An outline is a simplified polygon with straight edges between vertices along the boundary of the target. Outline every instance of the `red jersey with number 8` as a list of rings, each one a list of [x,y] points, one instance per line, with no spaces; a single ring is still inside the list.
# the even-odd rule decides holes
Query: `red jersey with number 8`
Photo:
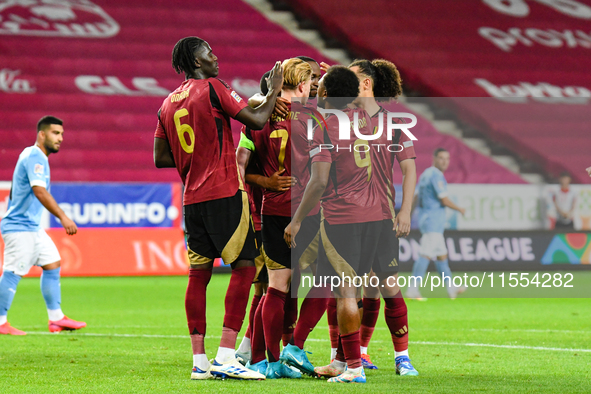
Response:
[[[216,77],[206,79],[190,79],[185,81],[165,99],[158,113],[158,122],[154,137],[165,139],[169,142],[178,172],[185,187],[184,194],[184,205],[192,204],[234,196],[239,188],[243,189],[236,162],[235,147],[233,141],[230,122],[230,117],[234,117],[248,104],[228,85]]]

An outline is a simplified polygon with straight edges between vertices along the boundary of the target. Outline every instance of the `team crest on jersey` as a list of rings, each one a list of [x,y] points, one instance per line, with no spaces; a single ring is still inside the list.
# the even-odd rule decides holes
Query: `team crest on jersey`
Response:
[[[36,174],[42,175],[44,172],[44,166],[41,164],[35,164],[34,171],[35,175]]]
[[[232,90],[231,95],[237,102],[241,102],[242,100],[242,99],[234,90],[233,92]]]

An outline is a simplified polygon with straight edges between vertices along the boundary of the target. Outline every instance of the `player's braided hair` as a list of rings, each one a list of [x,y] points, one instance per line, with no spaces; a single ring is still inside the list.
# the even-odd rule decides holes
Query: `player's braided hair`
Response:
[[[323,79],[327,95],[326,99],[329,103],[337,108],[344,108],[350,103],[354,101],[359,94],[359,80],[353,71],[344,66],[337,65],[329,68]]]
[[[393,63],[383,59],[378,59],[371,61],[365,59],[361,60],[358,59],[349,65],[349,68],[357,66],[362,74],[372,79],[373,85],[373,91],[376,101],[387,101],[396,98],[402,94],[402,82],[399,71]]]
[[[173,48],[172,57],[172,67],[179,75],[182,71],[187,74],[192,73],[197,68],[195,64],[195,52],[206,42],[202,39],[197,37],[185,37],[177,42]]]

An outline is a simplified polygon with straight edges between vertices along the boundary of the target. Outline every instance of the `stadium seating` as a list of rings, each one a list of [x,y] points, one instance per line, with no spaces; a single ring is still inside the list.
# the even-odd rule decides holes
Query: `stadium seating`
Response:
[[[196,35],[207,39],[219,59],[220,76],[245,96],[257,89],[259,78],[275,61],[298,55],[306,55],[331,62],[309,46],[297,40],[279,26],[269,21],[257,11],[239,0],[201,1],[198,6],[187,0],[156,0],[148,2],[134,0],[123,2],[101,2],[102,10],[119,25],[119,30],[114,36],[95,38],[39,36],[31,35],[3,35],[0,44],[0,68],[3,72],[0,87],[0,137],[3,142],[0,151],[0,180],[10,180],[19,152],[34,141],[34,126],[40,117],[50,113],[65,120],[65,140],[60,153],[51,157],[53,181],[178,181],[175,170],[157,170],[152,163],[153,132],[156,125],[156,113],[164,96],[182,81],[182,76],[176,75],[171,66],[170,56],[173,45],[182,36]],[[448,176],[449,182],[468,183],[485,183],[490,182],[521,183],[521,178],[474,151],[455,138],[438,133],[424,118],[421,122],[421,142],[416,144],[419,172],[431,164],[431,153],[437,146],[444,146],[452,152],[453,157]],[[26,17],[25,8],[17,10],[22,17]],[[402,181],[399,173],[396,182]]]
[[[245,97],[257,90],[260,76],[272,67],[275,61],[302,54],[330,62],[314,49],[298,40],[240,0],[202,1],[197,4],[186,0],[155,0],[148,2],[133,0],[124,2],[106,1],[100,3],[102,10],[119,25],[119,32],[111,37],[90,38],[28,35],[31,31],[18,35],[0,35],[0,140],[0,180],[10,180],[18,155],[23,148],[34,143],[36,122],[44,115],[52,114],[65,120],[65,134],[61,152],[51,157],[52,181],[179,181],[175,170],[159,170],[154,167],[152,156],[153,136],[156,125],[156,114],[165,96],[182,82],[183,77],[176,74],[171,66],[171,51],[178,39],[187,36],[198,36],[208,40],[219,60],[221,77]],[[30,16],[26,5],[3,9],[0,16],[0,30],[13,13],[25,18]],[[98,18],[98,14],[89,16],[80,8],[73,7],[77,19]],[[34,29],[25,23],[21,29]]]
[[[400,69],[407,85],[431,97],[491,97],[476,104],[459,98],[460,114],[493,139],[504,144],[516,154],[535,161],[554,176],[565,170],[571,171],[574,181],[589,182],[584,169],[591,163],[588,158],[591,146],[588,128],[591,115],[587,108],[591,97],[591,74],[588,69],[591,59],[591,41],[587,21],[591,16],[591,4],[588,0],[564,1],[531,1],[457,0],[453,1],[423,0],[392,2],[384,0],[324,2],[309,0],[293,0],[293,8],[303,16],[313,20],[328,34],[338,38],[356,52],[366,57],[382,57],[394,61]],[[521,124],[501,122],[505,117],[521,119]],[[515,95],[524,97],[516,103],[503,100]],[[486,90],[477,80],[486,80],[491,88]],[[559,127],[548,127],[559,118]],[[555,103],[541,102],[551,97]],[[539,138],[542,129],[545,138]]]

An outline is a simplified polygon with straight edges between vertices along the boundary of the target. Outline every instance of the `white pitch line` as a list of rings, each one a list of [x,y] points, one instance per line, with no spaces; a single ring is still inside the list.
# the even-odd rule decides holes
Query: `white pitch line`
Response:
[[[411,344],[426,345],[449,346],[483,347],[515,349],[536,350],[551,351],[574,352],[580,352],[591,353],[591,349],[580,349],[566,348],[544,347],[539,347],[519,345],[504,345],[490,344],[468,343],[441,342],[418,341],[412,341]]]
[[[535,350],[550,351],[573,352],[591,353],[591,349],[580,349],[532,346],[518,345],[503,345],[493,344],[471,343],[440,342],[422,341],[411,341],[410,344],[417,345],[453,346],[478,347],[504,348],[509,349]],[[108,337],[141,338],[153,338],[176,339],[189,339],[189,336],[185,335],[169,335],[147,334],[120,334],[114,333],[110,334],[106,333],[91,333],[77,332],[72,336]],[[59,333],[41,332],[27,332],[27,334],[38,335],[59,335]],[[316,342],[327,342],[327,339],[322,339],[308,338],[307,341]],[[220,339],[220,336],[206,336],[206,339]],[[386,342],[378,340],[372,340],[373,342]]]
[[[548,329],[493,329],[495,328],[488,329],[484,328],[480,329],[474,328],[454,328],[455,331],[493,332],[519,332],[542,333],[559,333],[578,334],[582,334],[591,335],[591,330],[570,330]],[[415,328],[414,331],[416,332],[433,331],[448,331],[447,329],[433,328],[421,328],[419,329]],[[375,327],[375,330],[389,330],[388,327]],[[318,326],[317,325],[316,329],[328,329],[328,327]]]

